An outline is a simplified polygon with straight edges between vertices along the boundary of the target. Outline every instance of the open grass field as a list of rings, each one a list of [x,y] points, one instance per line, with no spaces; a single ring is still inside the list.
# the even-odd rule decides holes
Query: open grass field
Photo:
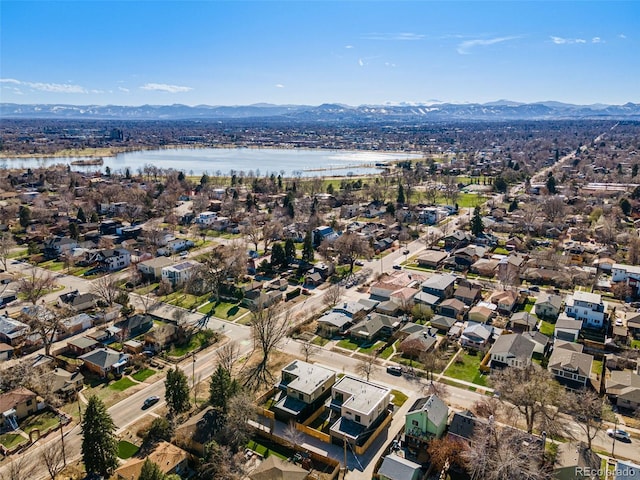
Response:
[[[118,457],[125,460],[132,457],[139,451],[139,447],[127,441],[118,441]]]
[[[445,376],[469,382],[475,383],[482,386],[487,386],[487,377],[481,374],[479,370],[479,366],[482,360],[482,355],[478,353],[475,355],[465,352],[460,352],[455,360],[444,373]]]

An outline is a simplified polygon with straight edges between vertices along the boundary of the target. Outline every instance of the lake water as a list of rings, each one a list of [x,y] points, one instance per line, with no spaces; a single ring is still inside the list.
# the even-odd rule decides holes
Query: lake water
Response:
[[[103,166],[73,166],[73,170],[84,171],[104,170],[108,165],[112,172],[123,171],[128,167],[133,175],[148,164],[163,169],[173,169],[183,171],[187,174],[200,175],[205,172],[211,175],[229,175],[231,171],[260,176],[284,173],[284,176],[338,176],[374,174],[382,171],[375,165],[392,161],[422,158],[420,154],[331,150],[309,150],[295,149],[203,148],[199,149],[181,148],[174,149],[151,150],[121,153],[113,157],[105,157]],[[0,168],[31,168],[70,163],[82,159],[78,157],[57,157],[59,158],[0,159]]]

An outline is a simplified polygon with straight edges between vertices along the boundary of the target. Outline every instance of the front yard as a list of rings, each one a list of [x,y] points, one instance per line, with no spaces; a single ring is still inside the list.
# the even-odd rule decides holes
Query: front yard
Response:
[[[488,378],[479,371],[479,366],[483,358],[480,352],[474,354],[465,351],[461,351],[456,358],[456,360],[448,367],[444,373],[445,376],[484,386],[488,386]]]
[[[30,416],[20,425],[20,428],[28,434],[32,431],[37,429],[42,433],[58,426],[60,422],[59,416],[52,412],[49,411]]]
[[[238,303],[233,303],[221,301],[219,302],[212,301],[198,308],[198,312],[206,315],[210,315],[224,320],[233,321],[247,312],[249,310],[243,307]]]

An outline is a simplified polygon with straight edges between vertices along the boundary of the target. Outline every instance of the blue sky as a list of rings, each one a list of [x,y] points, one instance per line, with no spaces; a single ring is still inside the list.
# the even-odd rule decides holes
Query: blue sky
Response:
[[[261,103],[318,105],[324,103],[365,104],[455,102],[486,102],[502,99],[526,102],[553,100],[579,104],[640,102],[640,2],[592,1],[517,2],[355,1],[178,1],[0,1],[0,102],[136,105],[148,104],[233,105]]]

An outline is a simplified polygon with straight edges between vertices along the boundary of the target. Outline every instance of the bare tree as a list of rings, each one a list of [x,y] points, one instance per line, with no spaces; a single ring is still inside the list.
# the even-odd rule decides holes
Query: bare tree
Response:
[[[375,365],[375,357],[371,355],[367,355],[357,364],[356,369],[357,373],[365,377],[368,382],[371,375],[373,373]]]
[[[45,350],[45,354],[49,356],[51,352],[51,348],[57,337],[60,331],[61,315],[49,309],[42,305],[35,305],[32,307],[22,312],[21,318],[30,328],[32,332],[39,336],[43,344]]]
[[[218,246],[208,254],[204,260],[200,272],[194,276],[202,279],[216,296],[217,301],[220,297],[220,290],[225,282],[229,282],[233,283],[246,273],[247,252],[245,246],[238,244]]]
[[[121,291],[115,281],[111,279],[108,275],[99,278],[93,282],[93,293],[99,297],[102,301],[110,307],[114,305],[121,292]]]
[[[321,349],[316,345],[307,341],[300,343],[300,352],[303,356],[305,362],[308,362],[311,357],[317,353]]]
[[[57,475],[63,470],[65,461],[61,445],[62,444],[55,440],[47,443],[41,448],[39,456],[42,462],[46,467],[49,474],[52,480],[55,480]]]
[[[242,228],[244,234],[247,238],[248,242],[253,244],[257,253],[259,248],[259,244],[263,237],[263,232],[262,228],[258,225],[256,221],[252,218],[247,225]]]
[[[603,428],[603,420],[609,420],[613,417],[613,413],[605,401],[593,390],[582,389],[577,392],[568,394],[567,410],[575,422],[583,431],[587,439],[587,447],[591,450],[592,441]]]
[[[228,411],[224,430],[226,443],[234,448],[246,445],[253,430],[249,422],[255,419],[256,415],[256,408],[250,395],[246,392],[242,390],[230,398],[228,404]]]
[[[455,465],[460,466],[464,466],[464,461],[462,457],[463,452],[467,449],[467,444],[459,440],[456,440],[446,435],[445,437],[432,439],[429,443],[427,449],[430,459],[436,469],[436,473],[441,471],[446,468]]]
[[[281,223],[273,219],[269,219],[262,227],[262,237],[265,249],[264,250],[265,254],[267,253],[272,242],[278,240],[282,237],[283,227]]]
[[[149,293],[140,294],[136,296],[138,302],[142,307],[143,313],[147,314],[152,310],[159,304],[158,300],[156,296],[151,294],[151,292],[147,292]],[[144,286],[148,287],[148,283]]]
[[[24,295],[26,301],[30,302],[34,305],[54,287],[55,281],[53,277],[49,272],[33,267],[28,275],[20,279],[18,291]]]
[[[35,472],[36,466],[29,462],[29,458],[25,455],[13,455],[11,461],[4,467],[2,472],[0,472],[0,480],[30,480]]]
[[[274,379],[268,368],[269,358],[278,345],[286,335],[289,327],[288,315],[288,311],[284,311],[278,304],[268,306],[260,305],[253,309],[251,313],[251,328],[254,346],[254,350],[259,351],[262,357],[257,365],[251,369],[247,376],[245,384],[248,386],[257,386],[272,382]]]
[[[4,232],[0,234],[0,263],[5,271],[7,270],[8,259],[9,259],[12,250],[17,245],[10,232]]]
[[[334,284],[328,288],[325,292],[322,299],[324,304],[329,308],[333,308],[339,303],[342,298],[344,294],[344,289],[338,284]]]
[[[304,435],[301,431],[296,428],[296,423],[294,420],[290,420],[288,424],[285,428],[283,432],[283,436],[290,444],[294,450],[297,450],[298,446],[302,444],[304,439]]]
[[[239,347],[235,342],[231,341],[218,349],[216,356],[218,360],[219,365],[228,372],[231,373],[234,365],[239,356]]]
[[[355,233],[351,233],[347,232],[336,239],[333,244],[335,251],[339,254],[342,261],[349,264],[350,268],[349,272],[352,273],[356,260],[362,257],[369,259],[373,257],[373,251],[367,240],[363,237]]]
[[[552,476],[551,467],[544,459],[544,445],[534,437],[519,430],[510,427],[500,428],[490,421],[488,425],[476,425],[470,446],[462,452],[462,457],[473,480],[550,480]]]
[[[565,204],[562,198],[558,196],[552,196],[547,199],[544,203],[543,209],[549,221],[555,222],[563,217],[565,209]]]
[[[564,404],[564,388],[554,380],[551,373],[535,364],[524,367],[509,367],[491,376],[494,389],[501,392],[500,400],[513,404],[521,415],[525,418],[528,433],[532,433],[535,425],[539,422],[544,425],[544,429],[548,431],[556,425],[555,419],[558,411],[557,406]]]

